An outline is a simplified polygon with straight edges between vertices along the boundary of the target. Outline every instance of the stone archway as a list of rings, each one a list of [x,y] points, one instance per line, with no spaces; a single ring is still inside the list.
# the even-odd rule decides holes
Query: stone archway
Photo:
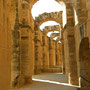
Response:
[[[70,4],[67,4],[67,20],[69,21],[67,22],[67,27],[68,27],[68,29],[70,29],[70,32],[67,33],[70,34],[72,32],[72,29],[74,22],[72,22],[73,18],[72,16],[73,16],[73,13],[71,13],[72,12],[72,8],[68,6],[72,6]],[[34,24],[36,24],[36,27],[37,29],[36,29],[36,32],[34,32],[38,34],[38,26],[39,26],[39,24],[43,23],[43,22],[41,22],[41,19],[40,22]],[[48,19],[48,17],[44,19],[42,19],[43,21],[49,20],[50,19],[51,21],[54,16],[53,15],[55,14],[54,12],[53,15],[49,14],[47,14],[53,16],[53,17],[49,17],[49,19]],[[25,22],[24,21],[26,21],[27,22],[27,20],[25,20],[26,17],[24,19],[22,18],[22,19],[20,19],[21,21],[20,21],[20,26],[22,27],[21,23],[23,21],[23,23],[22,24],[25,24]],[[58,22],[58,20],[61,20],[61,23],[62,23],[62,19],[60,18],[58,20],[56,20]],[[56,15],[58,17],[59,14],[61,13],[58,14],[58,13],[56,13],[57,15]],[[37,39],[35,38],[35,40],[39,41],[38,38]],[[71,27],[69,27],[69,24],[71,25]],[[32,8],[28,9],[28,11]],[[25,28],[29,28],[25,26]],[[73,40],[74,38],[69,40]],[[31,17],[30,20],[32,21]],[[28,1],[28,0],[25,0],[25,1]],[[54,21],[56,18],[54,18]],[[19,40],[18,38],[17,40]],[[37,50],[36,48],[35,48]],[[30,3],[29,4],[30,4]],[[32,6],[32,5],[31,5]],[[62,15],[61,16],[62,16]],[[70,16],[70,17],[69,16]],[[23,19],[23,20],[22,19]],[[29,20],[29,19],[28,19]],[[68,30],[69,31],[69,30]],[[37,37],[37,36],[36,37]],[[28,43],[29,44],[29,43]],[[15,78],[16,78],[16,77]]]
[[[39,26],[40,27],[41,24],[46,21],[53,20],[60,23],[62,23],[62,12],[55,12],[55,13],[45,13],[36,18],[34,22],[35,22],[35,29],[34,30],[35,30],[35,34],[34,35],[35,35],[34,41],[35,40],[35,44],[34,44],[35,45],[35,61],[37,61],[36,68],[39,68],[38,70],[36,70],[38,72],[39,71],[40,72],[40,67],[41,65],[38,65],[38,62],[40,61],[39,57],[40,57],[40,53],[42,52],[39,50],[39,48],[41,49],[41,45],[42,43],[40,43],[39,31],[40,32]],[[48,68],[48,65],[44,67]],[[47,38],[46,36],[45,38]],[[48,49],[47,49],[48,52]],[[48,62],[47,63],[48,64]],[[46,50],[46,49],[45,49]],[[40,53],[39,52],[40,52]],[[44,56],[44,55],[43,56]],[[47,55],[48,56],[48,55]],[[38,66],[37,66],[38,65]]]
[[[58,12],[54,12],[50,13],[44,13],[35,18],[35,23],[36,21],[35,25],[39,26],[38,27],[43,23],[46,21],[52,20],[55,21],[61,25],[62,28],[62,11]]]
[[[44,61],[48,62],[48,65],[50,69],[50,67],[55,67],[56,66],[56,63],[55,63],[56,61],[55,61],[56,59],[55,59],[56,57],[55,57],[55,43],[53,39],[55,37],[57,36],[57,34],[56,35],[54,35],[54,37],[49,37],[49,42],[48,45],[46,44],[44,45],[44,48],[46,48],[47,49],[48,48],[48,50],[46,50],[47,53],[44,54],[47,54],[48,53],[48,55],[46,55],[48,57],[48,60],[44,58],[45,60]],[[47,35],[49,32],[52,32],[52,31],[58,31],[59,32],[60,31],[60,26],[59,25],[48,26],[44,27],[43,32],[44,33],[44,39],[45,39],[45,42],[47,40]],[[58,34],[60,36],[60,34]],[[47,47],[47,46],[49,46]],[[51,48],[51,47],[53,47]],[[48,51],[48,50],[50,50]],[[55,34],[55,33],[54,33]],[[46,47],[45,47],[46,46]]]
[[[90,38],[86,37],[84,38],[83,38],[80,44],[79,51],[79,57],[80,61],[79,59],[80,65],[80,71],[81,83],[80,81],[81,85],[81,89],[78,90],[89,90],[90,88],[90,64],[89,66],[90,62],[90,52],[89,43],[89,39]]]
[[[45,26],[43,30],[43,31],[46,35],[48,32],[55,31],[60,31],[60,26],[58,25],[55,25],[51,26]]]

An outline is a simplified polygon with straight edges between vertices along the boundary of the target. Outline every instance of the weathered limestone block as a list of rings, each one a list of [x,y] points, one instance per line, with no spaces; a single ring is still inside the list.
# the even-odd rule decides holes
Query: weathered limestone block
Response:
[[[43,47],[42,42],[43,44],[42,39],[43,34],[41,30],[39,30],[40,43],[39,52],[39,56],[40,62],[41,72],[43,68]]]
[[[44,48],[43,53],[43,70],[47,70],[49,67],[49,51],[47,46],[42,47]]]
[[[23,0],[24,1],[20,0],[19,1],[17,0],[16,5],[16,16],[15,27],[13,31],[13,47],[14,45],[13,52],[14,52],[13,55],[14,59],[13,57],[12,64],[12,79],[11,83],[12,82],[14,86],[19,86],[19,87],[27,83],[31,83],[32,82],[33,66],[33,58],[34,57],[30,57],[31,54],[30,53],[31,51],[32,55],[33,56],[33,45],[30,41],[30,34],[33,34],[29,32],[32,32],[32,29],[30,25],[30,15],[29,8],[30,10],[29,5],[29,3],[27,1]],[[14,69],[13,71],[13,67],[15,69],[16,67],[16,71]],[[16,57],[15,58],[14,56],[16,53]],[[32,51],[31,49],[30,45],[31,47],[32,45]],[[24,7],[21,6],[25,5],[24,6]],[[14,75],[14,80],[13,78]],[[15,72],[13,72],[14,70]],[[19,45],[16,45],[17,44]]]
[[[67,81],[69,81],[70,73],[69,75],[70,70],[69,72],[70,69],[69,64],[69,52],[68,48],[69,46],[68,45],[66,32],[64,32],[63,37],[64,35],[63,39],[65,40],[62,40],[63,54],[64,52],[63,56],[64,54],[65,63],[64,61],[65,65],[65,73],[67,77]]]
[[[34,33],[32,31],[34,30],[30,29],[30,39],[29,43],[30,47],[30,51],[29,56],[30,54],[29,58],[30,56],[31,63],[30,61],[31,67],[30,68],[32,76],[34,73]]]
[[[61,44],[60,48],[61,50],[61,54],[62,66],[62,71],[64,75],[65,73],[65,59],[64,46],[64,41],[65,40],[61,39]]]
[[[90,1],[88,0],[86,2],[86,6],[87,10],[90,10]]]
[[[67,70],[66,71],[67,77],[70,84],[74,85],[78,85],[79,84],[78,81],[79,83],[78,79],[77,66],[76,56],[75,47],[76,49],[75,44],[74,29],[74,24],[75,26],[74,19],[74,13],[72,5],[72,3],[68,2],[66,4],[67,18],[67,24],[65,28],[67,29],[64,31],[64,45],[65,59],[65,66]]]
[[[20,80],[22,81],[19,82],[20,84],[25,83],[31,83],[32,81],[33,67],[33,58],[32,58],[30,53],[32,53],[32,55],[33,57],[33,52],[31,50],[31,47],[32,49],[34,48],[29,46],[31,45],[29,44],[33,44],[31,43],[30,42],[30,36],[31,32],[30,34],[30,29],[24,28],[25,29],[21,29],[20,34],[21,32],[21,37],[20,44],[21,42],[20,49],[20,57],[21,55],[20,62]]]
[[[78,80],[77,67],[77,62],[75,58],[75,40],[72,29],[70,32],[70,29],[64,32],[64,40],[65,46],[64,46],[65,48],[64,52],[65,50],[65,63],[67,71],[66,69],[66,71],[68,79],[70,82],[70,83],[74,85],[78,85]],[[69,79],[69,78],[70,78],[71,79]]]
[[[11,69],[11,87],[15,87],[18,86],[18,82],[20,75],[20,38],[19,27],[19,23],[18,10],[18,1],[16,1],[16,6],[15,4],[16,8],[16,15],[15,13],[16,17],[15,24],[13,29],[12,32],[12,56]]]
[[[62,72],[62,63],[61,56],[60,43],[57,42],[59,41],[55,41],[55,47],[56,51],[55,49],[56,61],[56,66],[55,64],[56,71],[61,72]]]
[[[60,45],[57,41],[56,43],[56,65],[61,66],[62,66],[62,63],[60,50]]]
[[[50,57],[49,62],[49,67],[52,68],[50,67],[55,67],[56,63],[56,59],[55,48],[55,43],[53,39],[51,37],[50,42],[49,55],[49,59]]]
[[[19,9],[19,20],[20,24],[24,24],[24,28],[26,26],[31,26],[30,23],[30,5],[28,1],[24,0],[20,0],[18,1],[19,3],[19,7],[18,5]]]
[[[35,44],[35,74],[41,73],[42,67],[42,56],[41,53],[42,55],[41,51],[42,53],[42,48],[40,44],[40,43],[36,46]]]
[[[38,29],[37,25],[35,25],[35,32],[34,32],[34,47],[35,47],[35,59],[34,62],[35,62],[35,69],[34,69],[36,74],[38,73],[41,73],[42,70],[42,38],[41,38],[41,32],[40,32],[40,29]],[[36,23],[35,23],[36,24]]]
[[[13,29],[12,34],[13,37],[12,41],[13,39],[12,46],[12,56],[13,54],[12,59],[12,68],[11,71],[12,69],[11,76],[12,74],[11,79],[12,86],[15,86],[13,87],[17,86],[19,77],[20,77],[20,35],[19,31],[16,30],[15,32]]]
[[[43,46],[43,68],[44,72],[46,70],[48,70],[49,66],[49,50],[48,41],[48,37],[46,36],[45,35],[43,41],[44,39],[43,43],[44,41]]]

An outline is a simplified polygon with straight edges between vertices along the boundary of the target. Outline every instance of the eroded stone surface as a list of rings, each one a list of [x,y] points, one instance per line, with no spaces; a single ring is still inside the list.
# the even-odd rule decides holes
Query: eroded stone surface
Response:
[[[66,11],[67,21],[65,26],[63,29],[62,14],[64,12],[60,11],[61,12],[44,13],[40,15],[33,20],[31,13],[32,6],[38,1],[36,0],[1,0],[0,3],[0,90],[10,90],[10,87],[14,87],[16,86],[21,87],[25,84],[33,82],[32,81],[32,75],[36,73],[42,73],[43,69],[49,72],[55,72],[59,69],[55,69],[58,65],[62,66],[62,70],[61,71],[66,74],[67,78],[67,80],[71,82],[70,83],[74,85],[78,85],[78,81],[80,77],[85,79],[86,79],[86,81],[82,79],[81,78],[80,84],[81,82],[81,88],[78,90],[89,90],[90,84],[87,83],[90,82],[89,76],[90,76],[90,49],[89,51],[90,45],[90,16],[90,1],[88,0],[55,0],[59,3],[64,2],[66,6]],[[44,31],[40,31],[39,27],[43,22],[51,20],[58,22],[61,26],[61,28],[58,26],[49,26],[44,28]],[[60,29],[60,33],[51,35],[51,38],[49,38],[45,35],[49,32],[54,30],[59,31],[59,27]],[[59,41],[61,40],[60,48],[59,45],[55,45],[55,43]],[[52,39],[58,35],[58,39],[55,41]],[[78,21],[79,22],[75,23],[77,19]],[[88,40],[86,38],[87,36]]]

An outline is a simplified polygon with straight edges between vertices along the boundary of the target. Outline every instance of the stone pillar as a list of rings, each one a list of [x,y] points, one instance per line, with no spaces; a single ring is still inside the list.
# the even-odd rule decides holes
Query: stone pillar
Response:
[[[41,70],[43,70],[43,43],[42,39],[43,35],[42,31],[40,31],[40,36],[39,34],[40,38],[40,51],[39,49],[40,55],[39,54],[40,58]]]
[[[56,59],[55,50],[55,42],[52,37],[51,39],[50,37],[50,41],[49,44],[50,42],[49,46],[50,44],[49,53],[49,66],[50,68],[55,67],[56,63]]]
[[[44,41],[43,46],[43,68],[44,70],[48,70],[49,66],[49,49],[48,42],[48,38],[45,34],[44,37],[43,41],[44,39],[43,43]]]
[[[20,31],[20,71],[19,86],[20,86],[24,84],[31,83],[32,81],[32,77],[34,65],[33,54],[34,50],[33,49],[33,41],[32,43],[33,39],[33,29],[31,25],[29,24],[31,24],[30,21],[31,23],[30,18],[31,14],[30,11],[29,2],[24,0],[21,2],[19,0],[19,21],[20,19],[19,23],[20,29],[19,27]]]
[[[16,87],[18,85],[18,81],[20,76],[20,39],[19,26],[19,22],[18,9],[18,1],[16,0],[16,6],[15,4],[16,14],[16,18],[14,28],[12,31],[12,56],[11,69],[11,87]],[[15,14],[15,13],[14,12],[14,14]]]
[[[59,68],[61,70],[58,72],[62,72],[62,63],[61,56],[60,43],[59,44],[56,40],[56,47],[55,45],[56,49],[56,68]]]
[[[63,38],[64,42],[63,40],[64,45],[63,43],[64,47],[64,53],[65,65],[65,73],[67,77],[67,81],[70,82],[70,79],[69,81],[70,77],[70,70],[69,61],[70,63],[69,59],[70,61],[69,56],[69,50],[68,46],[69,48],[68,44],[67,33],[65,30],[63,34]]]
[[[61,56],[60,47],[60,43],[56,42],[56,64],[57,66],[61,66],[62,68],[62,63]]]
[[[75,44],[74,29],[74,24],[75,26],[74,21],[74,13],[71,3],[67,2],[66,6],[67,16],[67,21],[66,30],[64,32],[64,43],[66,44],[63,46],[67,48],[65,50],[64,48],[65,55],[66,59],[65,57],[65,62],[67,63],[64,63],[68,65],[67,69],[68,67],[68,78],[70,79],[68,79],[70,83],[70,84],[74,85],[78,85],[79,83],[78,78],[77,65],[76,56],[75,52],[76,54],[75,49]]]
[[[81,83],[80,81],[81,85],[81,88],[77,89],[80,90],[90,90],[90,55],[89,42],[89,38],[85,37],[87,38],[83,38],[80,44],[80,49],[79,54],[80,62],[79,60],[80,64],[80,71]]]
[[[68,82],[73,85],[78,85],[78,81],[79,83],[78,79],[77,68],[77,64],[75,52],[75,41],[73,28],[71,31],[70,28],[72,27],[68,28],[67,29],[64,33],[64,45],[65,59],[65,70],[67,77]]]
[[[33,61],[31,60],[33,60],[31,56],[29,55],[33,52],[29,49],[31,48],[30,45],[31,47],[30,43],[31,45],[30,38],[30,29],[26,28],[22,29],[21,30],[21,40],[19,41],[21,41],[20,45],[21,43],[20,48],[20,53],[21,57],[20,60],[21,58],[20,63],[20,74],[21,76],[20,81],[21,85],[23,83],[28,83],[32,81],[33,65]]]
[[[34,33],[32,29],[30,29],[30,34],[29,39],[30,37],[29,41],[30,39],[29,43],[30,47],[30,51],[29,56],[30,54],[29,58],[30,56],[30,66],[31,64],[30,71],[32,76],[34,73]]]
[[[70,69],[69,67],[70,71],[70,83],[74,85],[78,85],[79,83],[78,82],[78,78],[77,67],[77,63],[75,53],[75,39],[73,35],[71,36],[72,35],[68,35],[67,39],[68,38],[69,54],[69,63]]]
[[[64,40],[62,38],[61,42],[61,46],[60,47],[61,51],[61,55],[62,65],[62,69],[64,75],[65,73],[65,58],[64,53],[65,55],[64,50]]]
[[[35,73],[38,74],[36,73],[41,73],[42,63],[41,57],[42,55],[41,56],[42,52],[41,42],[42,44],[40,34],[40,29],[38,29],[38,27],[36,23],[35,24],[35,28],[34,39],[35,43],[34,41],[35,49]]]
[[[14,31],[14,30],[12,31],[13,34],[12,35],[13,36],[13,39],[12,40],[14,41],[12,42],[12,68],[11,68],[12,69],[12,72],[11,72],[11,84],[12,84],[12,87],[16,87],[18,85],[18,80],[20,76],[20,34],[19,34],[19,31]],[[15,29],[16,30],[16,29]]]

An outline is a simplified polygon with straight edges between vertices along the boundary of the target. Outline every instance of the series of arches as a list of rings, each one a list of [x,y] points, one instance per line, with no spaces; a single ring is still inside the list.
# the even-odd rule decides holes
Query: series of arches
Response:
[[[37,50],[41,48],[38,48],[38,44],[39,38],[38,36],[40,31],[38,31],[40,26],[43,22],[51,20],[55,21],[61,25],[61,29],[63,30],[62,19],[62,12],[61,11],[59,12],[52,13],[54,12],[50,13],[45,13],[41,15],[36,18],[35,17],[34,25],[35,29],[34,27],[35,32],[34,36],[35,34],[35,45],[36,55],[35,53],[36,60],[38,56],[37,53],[38,51]],[[74,12],[71,2],[69,1],[65,2],[67,1],[62,1],[65,3],[66,7],[66,10],[67,14],[66,12],[67,19],[66,28],[67,32],[66,36],[69,35],[67,36],[71,38],[68,38],[68,45],[71,46],[71,42],[70,44],[69,42],[73,41],[73,45],[72,44],[73,47],[71,48],[75,48],[75,47],[74,43],[75,44],[74,40],[75,41],[74,37],[74,33],[73,28],[75,24],[74,19]],[[72,59],[74,60],[75,58],[75,49],[74,50],[74,54],[73,52],[74,57],[73,58],[72,55],[70,56],[72,57],[71,59],[67,60],[70,61],[72,64],[71,60],[72,62]],[[50,36],[54,37],[59,36],[60,32],[59,34],[53,34]],[[73,73],[71,73],[71,81],[73,81],[73,77],[74,79],[73,74]],[[68,73],[74,71],[70,68],[70,70],[71,71],[67,72],[67,76],[68,75],[70,74]],[[69,53],[72,53],[72,49],[71,51],[69,47]],[[34,5],[35,2],[38,2],[36,1],[33,2],[32,0],[31,3],[32,1]],[[75,69],[74,70],[77,74],[77,70]],[[24,17],[25,21],[27,18],[25,19]],[[26,2],[28,1],[23,1]],[[32,4],[31,6],[33,6]],[[77,68],[77,65],[76,66]]]
[[[90,72],[89,74],[90,69],[89,65],[90,61],[90,52],[89,47],[90,35],[88,34],[89,30],[89,14],[89,9],[86,5],[87,1],[85,0],[54,0],[63,6],[60,7],[64,7],[64,10],[58,11],[60,12],[43,13],[34,19],[33,18],[32,13],[31,13],[33,9],[32,9],[36,2],[40,1],[38,0],[7,0],[6,5],[7,8],[2,8],[6,10],[3,14],[7,14],[7,21],[8,23],[7,27],[9,27],[7,33],[11,37],[7,36],[7,37],[9,41],[6,41],[6,44],[11,43],[7,51],[10,51],[9,55],[7,55],[7,59],[10,61],[9,65],[7,65],[10,69],[9,77],[10,78],[8,82],[8,90],[12,87],[23,87],[21,86],[28,83],[32,83],[32,75],[36,73],[41,73],[42,71],[46,72],[48,70],[49,66],[50,68],[55,67],[58,65],[62,66],[59,72],[63,72],[63,74],[66,74],[68,83],[79,86],[79,79],[81,76],[81,86],[80,90],[84,89],[82,88],[87,88],[87,90],[89,90],[90,85],[86,82],[89,82],[90,78],[89,79]],[[40,30],[40,25],[41,25],[45,22],[49,21],[51,20],[56,22],[60,25],[47,26]],[[86,34],[82,37],[80,36],[80,31],[82,31],[83,34],[85,30],[85,33]],[[52,32],[52,33],[49,38],[47,35],[49,33]],[[1,27],[1,21],[0,23],[1,31],[2,29],[4,30],[5,29]],[[0,85],[0,89],[3,90],[1,86],[3,86],[4,85]],[[87,28],[83,28],[83,24],[85,27]],[[64,13],[65,15],[65,21],[64,18]],[[9,12],[8,15],[7,11]],[[3,23],[2,26],[4,27]],[[84,29],[84,31],[81,30],[83,29]],[[78,20],[78,22],[75,21]],[[56,54],[55,52],[56,49]],[[82,84],[84,83],[85,85]]]

